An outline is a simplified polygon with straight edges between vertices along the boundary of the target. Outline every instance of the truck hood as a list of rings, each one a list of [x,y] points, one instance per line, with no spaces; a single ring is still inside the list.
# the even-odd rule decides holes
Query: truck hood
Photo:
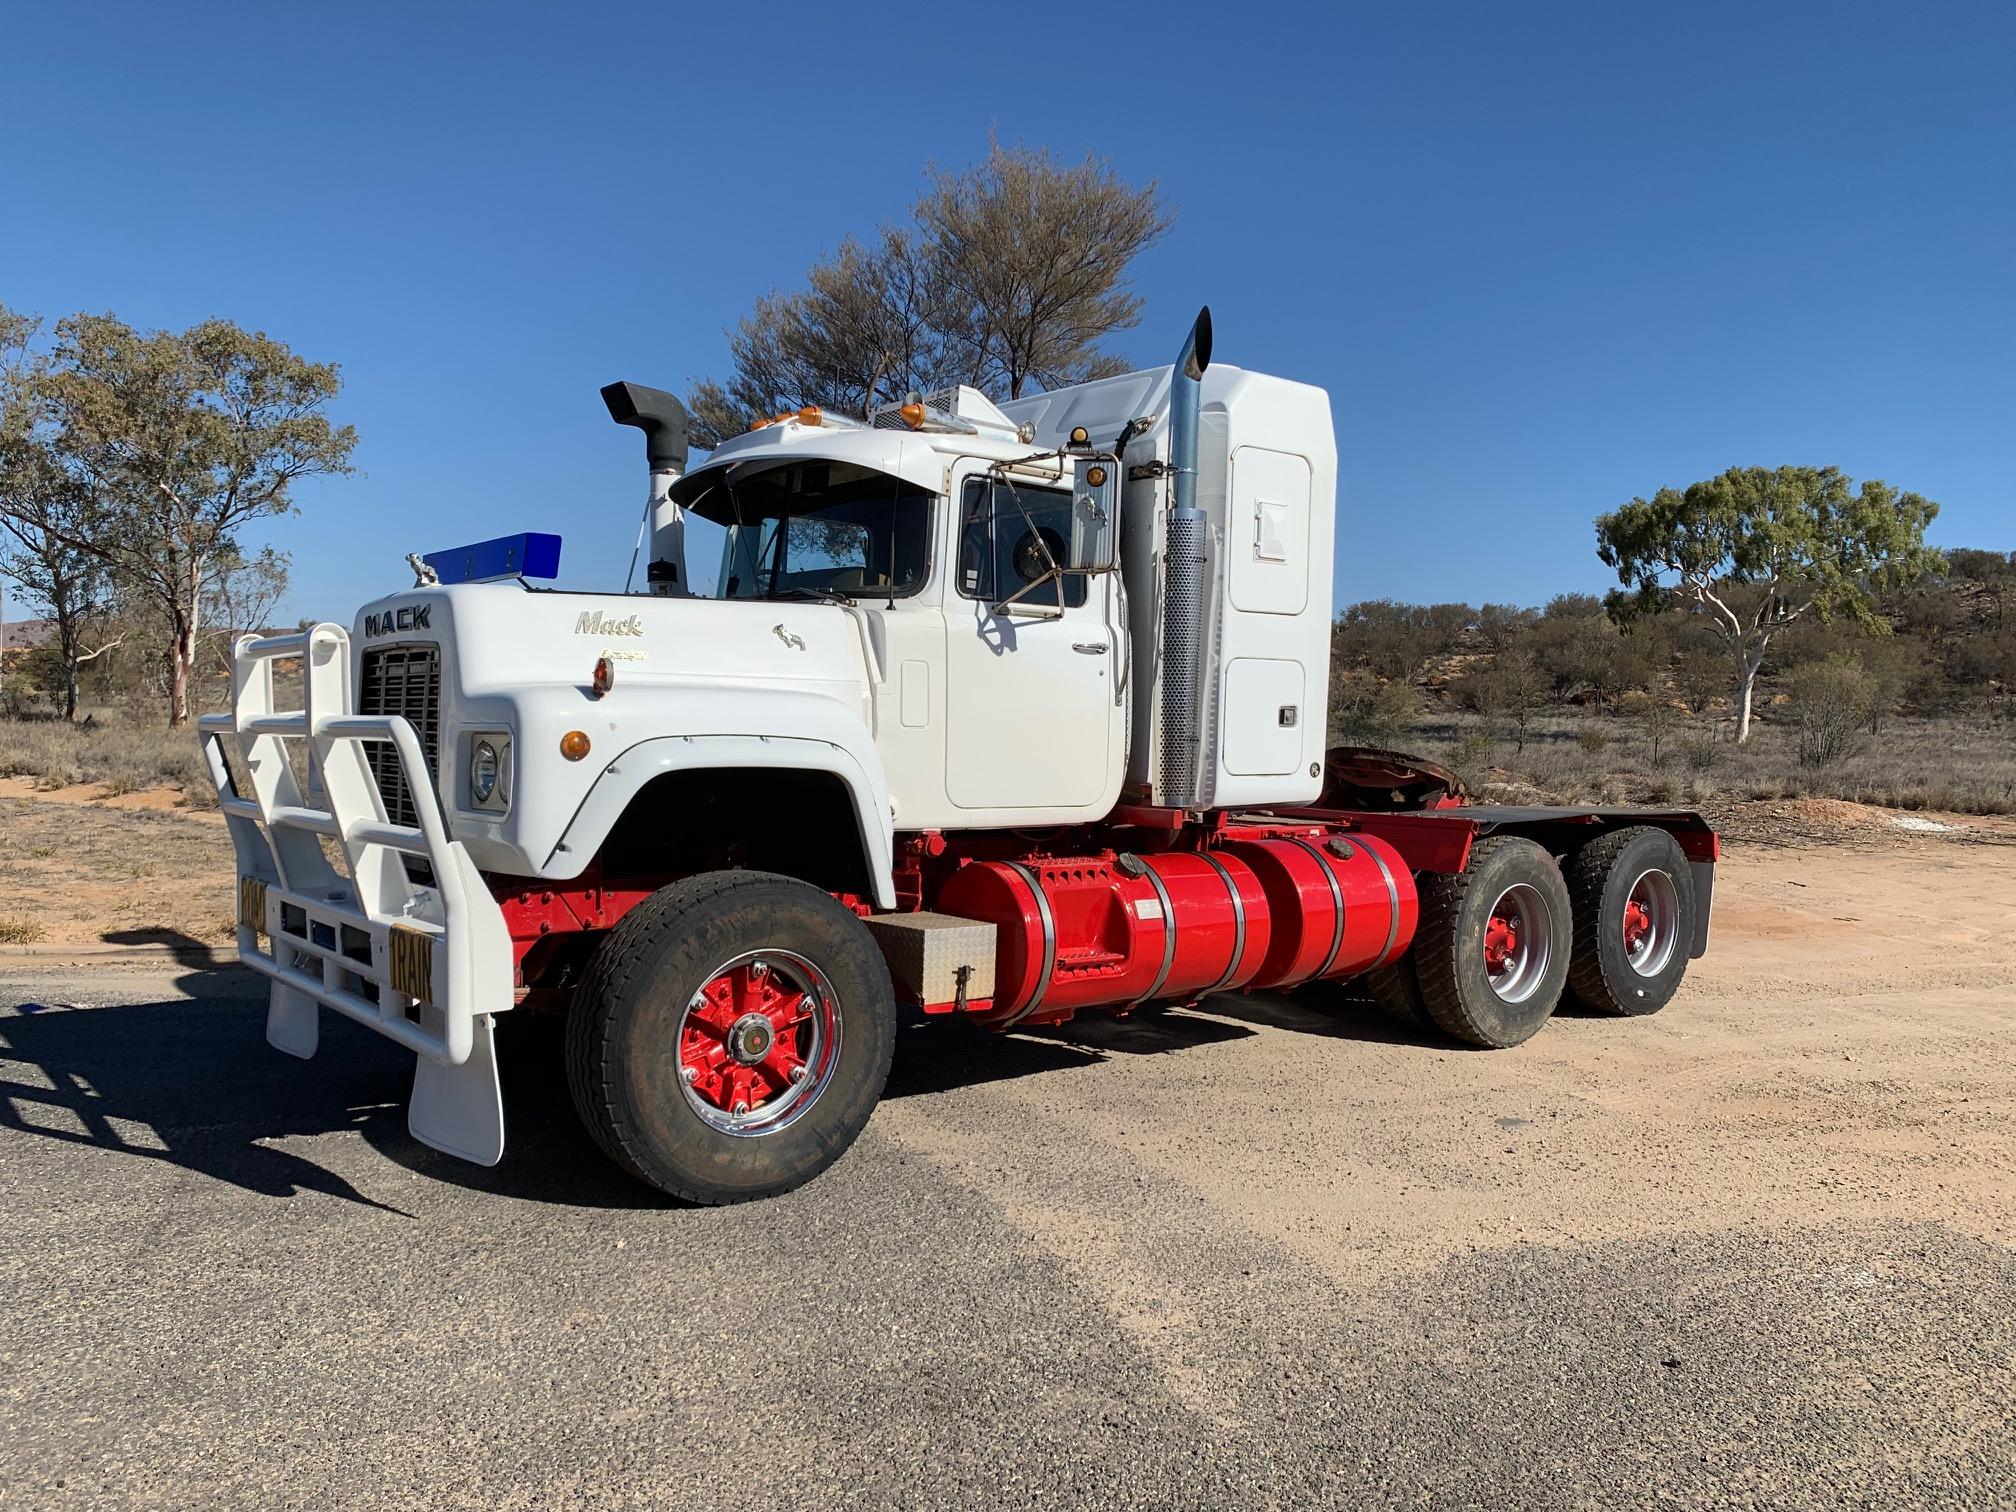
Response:
[[[566,825],[600,775],[643,740],[684,736],[789,734],[808,725],[858,731],[858,745],[872,751],[872,639],[878,629],[867,611],[820,603],[710,600],[531,590],[516,582],[417,587],[367,604],[356,615],[352,630],[353,688],[361,701],[368,667],[380,652],[439,647],[440,681],[435,731],[423,731],[450,826],[484,869],[532,874],[543,868]],[[511,804],[503,815],[481,810],[465,790],[466,755],[477,734],[508,733],[514,748]],[[588,758],[570,762],[559,755],[561,736],[584,731],[592,743]],[[595,663],[606,656],[614,669],[614,687],[599,699],[592,688]]]
[[[444,646],[463,694],[474,695],[544,684],[574,686],[587,698],[595,661],[606,655],[615,667],[618,688],[684,683],[786,685],[840,700],[867,717],[869,630],[865,616],[841,606],[817,603],[697,599],[534,590],[509,582],[415,588],[366,604],[357,614],[351,637],[360,655],[378,646],[433,641]]]

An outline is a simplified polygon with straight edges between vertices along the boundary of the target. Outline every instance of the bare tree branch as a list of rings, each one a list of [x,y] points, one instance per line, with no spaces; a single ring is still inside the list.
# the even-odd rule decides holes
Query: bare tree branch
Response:
[[[805,291],[767,294],[729,335],[733,372],[725,382],[701,380],[689,394],[699,443],[711,446],[767,416],[811,403],[860,412],[922,392],[968,383],[1003,397],[1124,369],[1097,344],[1138,321],[1140,302],[1127,288],[1127,269],[1173,222],[1154,185],[1126,186],[1101,159],[1060,166],[1047,153],[993,142],[983,163],[959,173],[933,169],[908,225],[884,227],[864,244],[851,238],[809,270]]]

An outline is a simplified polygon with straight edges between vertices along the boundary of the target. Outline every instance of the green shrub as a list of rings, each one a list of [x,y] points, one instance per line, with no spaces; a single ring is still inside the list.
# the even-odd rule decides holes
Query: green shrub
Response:
[[[1491,757],[1495,743],[1489,731],[1482,728],[1469,728],[1461,734],[1447,756],[1447,763],[1473,792],[1481,783],[1483,770]]]
[[[1860,744],[1860,735],[1879,699],[1876,681],[1863,669],[1858,659],[1846,654],[1799,668],[1792,677],[1792,696],[1798,719],[1797,762],[1811,770],[1833,765],[1853,754]]]
[[[1392,744],[1413,730],[1420,717],[1419,699],[1411,685],[1399,680],[1383,682],[1363,669],[1347,669],[1333,678],[1331,694],[1331,734],[1334,741],[1362,744]]]
[[[1647,739],[1647,763],[1656,769],[1664,767],[1672,756],[1672,742],[1683,724],[1680,711],[1667,699],[1639,692],[1627,695],[1621,702],[1621,708],[1639,727]]]
[[[1700,773],[1712,772],[1722,765],[1727,747],[1711,736],[1685,740],[1680,747],[1683,761],[1690,770]]]

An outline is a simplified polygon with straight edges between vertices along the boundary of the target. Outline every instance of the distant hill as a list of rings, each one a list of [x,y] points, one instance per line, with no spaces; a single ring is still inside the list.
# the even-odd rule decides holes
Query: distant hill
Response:
[[[24,651],[36,649],[48,643],[56,633],[56,621],[44,619],[27,619],[0,624],[0,651]]]

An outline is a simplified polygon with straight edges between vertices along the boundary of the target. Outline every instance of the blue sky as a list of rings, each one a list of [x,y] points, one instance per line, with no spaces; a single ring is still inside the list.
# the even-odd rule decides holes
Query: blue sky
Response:
[[[8,149],[0,159],[0,301],[48,315],[105,308],[149,327],[224,315],[343,365],[361,475],[302,488],[302,517],[261,536],[294,551],[293,613],[347,619],[354,603],[407,582],[402,554],[520,529],[560,530],[571,584],[620,583],[640,507],[640,447],[608,424],[595,390],[617,376],[674,388],[725,366],[724,326],[846,234],[903,212],[928,160],[959,165],[984,151],[987,136],[1109,157],[1125,177],[1157,180],[1181,213],[1175,232],[1138,265],[1147,319],[1116,346],[1144,366],[1166,361],[1199,302],[1213,305],[1219,359],[1329,388],[1341,445],[1337,597],[1529,601],[1605,585],[1588,522],[1624,498],[1742,464],[1834,463],[1941,501],[1940,543],[2016,548],[2016,8],[1772,3],[1723,6],[1499,5],[861,7],[658,7],[57,5],[11,6],[0,72]]]

